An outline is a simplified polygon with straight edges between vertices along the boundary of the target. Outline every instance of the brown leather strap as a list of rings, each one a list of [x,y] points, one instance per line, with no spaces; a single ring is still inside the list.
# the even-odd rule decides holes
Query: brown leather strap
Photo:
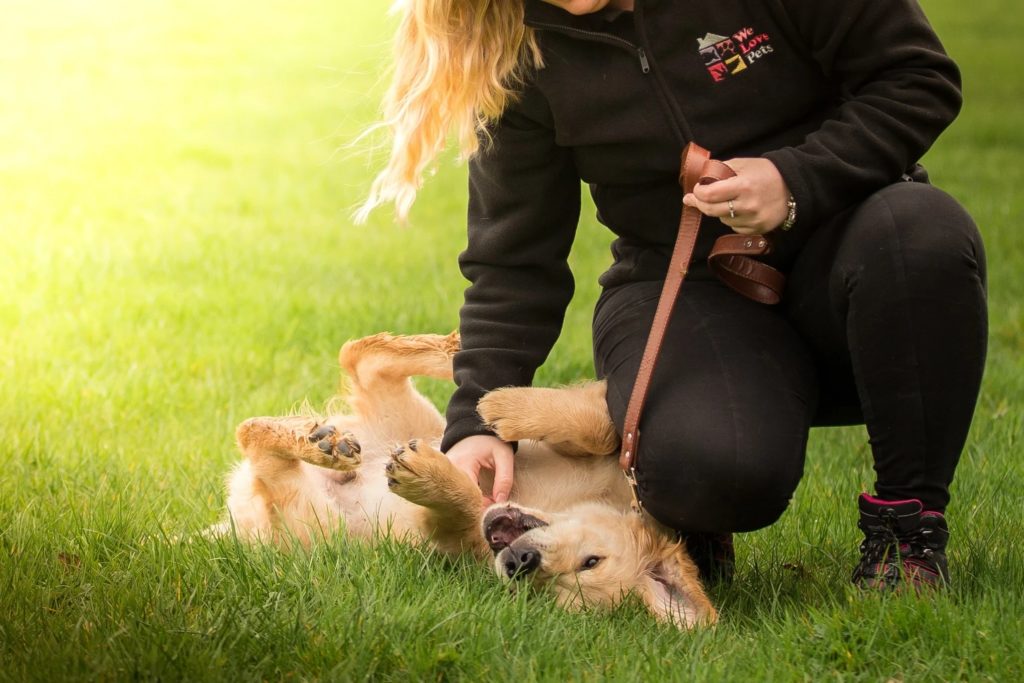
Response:
[[[736,234],[728,234],[717,238],[707,260],[712,271],[723,282],[742,295],[763,304],[778,304],[781,300],[785,284],[785,276],[778,270],[750,257],[771,254],[771,239],[767,236],[747,236]],[[725,163],[712,159],[705,159],[700,171],[699,184],[707,184],[736,176],[734,170]],[[693,185],[688,186],[681,170],[679,182],[685,193],[692,191]]]
[[[708,258],[709,265],[717,277],[737,292],[753,300],[763,304],[775,304],[780,303],[785,285],[785,276],[779,271],[750,257],[769,254],[771,250],[771,242],[769,237],[761,235],[748,236],[736,234],[731,234],[718,237]]]
[[[704,185],[735,176],[733,169],[723,162],[709,158],[704,161],[700,174],[699,183]],[[681,186],[686,194],[692,190],[694,185],[687,186],[681,173],[679,180]],[[686,155],[686,150],[682,153]]]
[[[684,205],[677,237],[653,322],[627,409],[619,462],[633,486],[636,500],[635,479],[632,475],[640,436],[639,422],[653,372],[677,296],[691,261],[702,216],[698,210]],[[712,270],[727,284],[746,296],[763,303],[778,303],[785,279],[781,273],[748,257],[770,253],[770,241],[764,236],[727,235],[718,239],[709,258]],[[706,184],[736,175],[732,169],[720,162],[710,159],[710,152],[691,142],[683,151],[679,180],[685,194],[689,194],[698,183]]]
[[[677,295],[691,260],[701,219],[700,211],[684,205],[681,217],[679,230],[653,322],[629,402],[625,419],[619,463],[622,469],[628,471],[632,470],[640,435],[638,425],[653,371]],[[705,163],[710,159],[710,152],[691,142],[683,151],[680,174],[680,183],[685,194],[691,192],[701,178]]]

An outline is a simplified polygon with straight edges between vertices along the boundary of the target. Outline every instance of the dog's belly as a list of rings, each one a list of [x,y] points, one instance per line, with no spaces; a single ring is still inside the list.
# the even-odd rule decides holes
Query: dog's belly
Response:
[[[418,540],[423,537],[417,525],[417,506],[391,493],[388,487],[384,467],[389,455],[379,452],[364,453],[364,461],[357,475],[344,481],[328,483],[328,493],[333,508],[344,523],[347,535],[370,539],[384,533],[404,540]]]

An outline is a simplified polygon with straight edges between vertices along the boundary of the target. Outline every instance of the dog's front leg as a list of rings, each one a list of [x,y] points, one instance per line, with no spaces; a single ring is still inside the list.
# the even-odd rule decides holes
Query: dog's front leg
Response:
[[[452,553],[473,552],[486,554],[487,546],[479,530],[483,506],[483,498],[480,488],[464,473],[458,469],[440,452],[424,442],[412,440],[393,452],[386,471],[390,490],[403,498],[424,508],[422,520],[423,533],[440,551]]]
[[[606,385],[603,381],[558,388],[518,387],[501,388],[487,393],[478,403],[478,412],[502,440],[509,441],[532,440],[543,441],[562,454],[570,456],[606,456],[618,451],[620,442],[609,414],[605,399]]]

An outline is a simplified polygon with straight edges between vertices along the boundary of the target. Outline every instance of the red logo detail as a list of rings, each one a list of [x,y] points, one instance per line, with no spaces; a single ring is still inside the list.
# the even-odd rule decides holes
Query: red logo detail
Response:
[[[760,59],[773,52],[768,32],[757,34],[753,28],[747,27],[734,32],[730,37],[718,35],[710,32],[698,41],[698,51],[711,78],[717,83],[744,71]]]

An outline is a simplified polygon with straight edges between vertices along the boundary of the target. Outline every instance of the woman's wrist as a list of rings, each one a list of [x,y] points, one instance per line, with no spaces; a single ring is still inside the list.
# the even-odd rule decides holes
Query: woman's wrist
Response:
[[[786,231],[790,230],[795,224],[797,219],[797,203],[792,194],[790,194],[787,201],[787,206],[788,212],[786,218],[779,227],[781,230]]]

